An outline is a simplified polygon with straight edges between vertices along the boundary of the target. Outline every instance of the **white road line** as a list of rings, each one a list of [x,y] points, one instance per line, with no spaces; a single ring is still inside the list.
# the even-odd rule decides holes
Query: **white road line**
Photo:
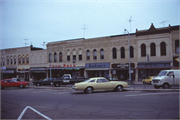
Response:
[[[124,96],[128,97],[133,96],[137,96],[150,95],[163,94],[167,94],[180,93],[178,92],[172,92],[174,93],[170,92],[172,93],[151,93],[143,94],[139,94],[127,95]]]
[[[35,112],[48,120],[52,120],[52,119],[46,116],[33,108],[29,106],[27,106],[22,112],[18,118],[17,120],[21,120],[21,119],[28,108],[29,108]]]

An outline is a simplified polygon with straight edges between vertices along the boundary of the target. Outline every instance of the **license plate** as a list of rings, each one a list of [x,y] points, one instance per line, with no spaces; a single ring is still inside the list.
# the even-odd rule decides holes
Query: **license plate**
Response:
[[[69,80],[63,80],[64,83],[69,83]]]

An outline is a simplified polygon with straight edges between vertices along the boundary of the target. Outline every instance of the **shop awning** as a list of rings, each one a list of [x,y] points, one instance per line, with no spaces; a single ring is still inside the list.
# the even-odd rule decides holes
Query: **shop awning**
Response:
[[[67,70],[78,70],[86,67],[51,67],[52,70],[56,69]],[[45,68],[46,70],[50,70],[50,68]]]
[[[85,70],[89,71],[94,70],[92,71],[104,70],[109,70],[111,68],[86,68]]]

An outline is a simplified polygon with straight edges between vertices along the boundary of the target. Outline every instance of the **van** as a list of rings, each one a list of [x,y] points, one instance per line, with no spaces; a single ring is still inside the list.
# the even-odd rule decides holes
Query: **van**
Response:
[[[180,70],[162,70],[156,77],[152,79],[152,85],[153,85],[155,89],[160,89],[158,88],[163,87],[163,89],[171,89],[172,86],[179,86],[180,76]]]

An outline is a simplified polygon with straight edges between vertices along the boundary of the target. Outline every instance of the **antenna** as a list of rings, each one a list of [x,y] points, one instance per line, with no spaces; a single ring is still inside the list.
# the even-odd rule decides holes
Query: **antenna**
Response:
[[[132,16],[129,17],[131,18],[127,21],[130,23],[130,31],[128,32],[131,32],[131,22],[135,20],[132,20]]]
[[[46,45],[44,41],[43,44],[41,44],[43,47],[43,49],[45,45]]]
[[[83,25],[85,26],[81,29],[84,29],[83,34],[83,39],[85,36],[85,30],[89,28],[86,28],[86,25]]]
[[[159,24],[163,24],[163,28],[164,27],[164,23],[169,21],[163,21]]]
[[[29,39],[24,39],[25,41],[24,45],[25,43],[25,48],[28,43],[25,42]]]

